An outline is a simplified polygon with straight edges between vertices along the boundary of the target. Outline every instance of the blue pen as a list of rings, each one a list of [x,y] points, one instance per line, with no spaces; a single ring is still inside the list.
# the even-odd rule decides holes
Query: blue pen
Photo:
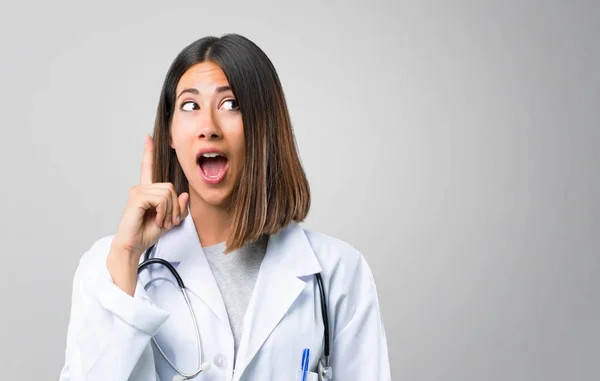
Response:
[[[302,372],[302,381],[306,381],[307,374],[309,366],[310,353],[310,349],[307,348],[303,351],[301,368]]]

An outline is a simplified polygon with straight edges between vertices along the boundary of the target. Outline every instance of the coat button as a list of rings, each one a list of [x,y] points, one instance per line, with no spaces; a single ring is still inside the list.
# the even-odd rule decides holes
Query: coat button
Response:
[[[221,353],[219,353],[214,357],[214,361],[213,361],[215,365],[221,368],[226,368],[228,364],[227,361],[227,359],[225,355]]]

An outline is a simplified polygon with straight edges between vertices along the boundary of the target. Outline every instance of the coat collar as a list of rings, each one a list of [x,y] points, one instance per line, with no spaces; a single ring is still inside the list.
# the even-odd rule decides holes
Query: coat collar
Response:
[[[291,222],[278,233],[269,237],[265,258],[263,262],[289,274],[298,277],[312,275],[321,271],[321,268],[305,233],[303,228],[297,222]],[[175,227],[161,237],[157,243],[154,256],[162,258],[174,264],[176,268],[185,261],[186,266],[182,266],[181,272],[190,267],[194,267],[195,272],[197,266],[187,266],[188,262],[192,262],[196,265],[200,264],[210,270],[200,243],[192,216],[189,213],[179,226]],[[184,279],[187,288],[195,292],[192,286]],[[199,278],[198,273],[190,278]]]
[[[254,289],[245,317],[242,337],[238,351],[234,380],[239,380],[245,369],[305,287],[307,277],[320,272],[321,268],[303,228],[297,222],[292,222],[279,232],[269,237],[265,256],[261,265]],[[229,324],[226,310],[219,289],[203,251],[197,234],[192,216],[189,213],[182,223],[165,234],[159,239],[154,256],[168,260],[176,267],[187,289],[203,301],[223,324]]]

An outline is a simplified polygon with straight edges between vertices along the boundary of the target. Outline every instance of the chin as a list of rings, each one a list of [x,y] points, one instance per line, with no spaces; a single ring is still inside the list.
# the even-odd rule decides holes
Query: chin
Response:
[[[224,207],[229,205],[229,198],[219,197],[202,197],[201,195],[201,199],[207,204],[216,207]]]
[[[199,201],[208,205],[216,207],[223,207],[228,206],[231,198],[231,190],[207,189],[201,189],[200,191],[196,191]]]

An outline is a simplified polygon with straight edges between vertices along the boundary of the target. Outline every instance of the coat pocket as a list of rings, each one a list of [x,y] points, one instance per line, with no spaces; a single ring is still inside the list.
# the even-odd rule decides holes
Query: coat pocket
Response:
[[[317,373],[308,371],[306,377],[306,381],[319,381],[319,378]],[[296,376],[295,381],[302,381],[302,371],[298,370],[296,373]]]

